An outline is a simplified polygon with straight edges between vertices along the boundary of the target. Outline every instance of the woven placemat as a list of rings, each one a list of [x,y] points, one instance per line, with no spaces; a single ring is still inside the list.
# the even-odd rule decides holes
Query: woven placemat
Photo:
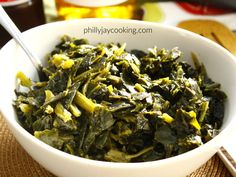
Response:
[[[19,144],[15,139],[8,128],[4,120],[0,114],[0,143],[1,141],[0,150],[0,177],[56,177],[46,170],[30,157],[26,152]],[[231,177],[231,175],[217,155],[215,155],[205,164],[196,171],[187,177]]]

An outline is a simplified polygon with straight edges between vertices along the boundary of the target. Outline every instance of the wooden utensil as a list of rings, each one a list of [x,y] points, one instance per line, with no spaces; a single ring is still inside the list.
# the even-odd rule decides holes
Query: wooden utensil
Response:
[[[203,20],[197,19],[199,20],[188,20],[180,22],[177,26],[184,29],[194,32],[212,40],[216,42],[221,45],[228,50],[234,55],[236,56],[236,35],[227,27],[221,23],[213,20]]]

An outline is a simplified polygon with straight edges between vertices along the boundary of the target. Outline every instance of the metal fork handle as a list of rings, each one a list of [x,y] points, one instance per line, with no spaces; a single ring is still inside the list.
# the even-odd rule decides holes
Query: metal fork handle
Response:
[[[34,66],[38,72],[41,72],[42,66],[40,59],[31,51],[29,46],[28,45],[24,40],[22,37],[22,34],[10,18],[1,5],[0,6],[0,23],[8,32],[22,48],[25,52]]]

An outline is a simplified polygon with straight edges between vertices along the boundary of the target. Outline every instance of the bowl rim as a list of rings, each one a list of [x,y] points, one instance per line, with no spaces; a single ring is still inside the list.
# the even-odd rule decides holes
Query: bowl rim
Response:
[[[14,129],[17,133],[21,135],[32,143],[36,144],[38,146],[43,149],[43,150],[65,159],[70,160],[89,165],[94,166],[105,168],[120,168],[120,167],[128,169],[131,168],[133,169],[151,167],[155,167],[180,161],[182,159],[188,159],[197,154],[203,151],[214,144],[219,144],[219,140],[223,137],[227,135],[231,132],[233,128],[233,124],[232,122],[236,122],[236,120],[231,120],[230,124],[221,131],[218,135],[208,142],[199,147],[179,155],[159,160],[144,162],[134,162],[130,163],[118,162],[110,162],[88,159],[81,157],[73,155],[67,153],[52,147],[36,138],[28,132],[18,123],[16,119],[10,118],[5,111],[1,109],[1,104],[0,111],[6,121],[10,126],[10,129]],[[173,26],[158,23],[141,21],[137,20],[110,19],[97,19],[90,18],[88,19],[83,19],[66,21],[62,21],[54,22],[38,26],[23,32],[23,35],[28,35],[26,34],[36,31],[34,30],[39,30],[44,29],[48,27],[64,25],[70,23],[74,24],[82,22],[96,22],[96,25],[99,25],[98,22],[101,24],[106,22],[113,23],[119,23],[137,25],[143,25],[149,27],[167,29],[174,32],[178,32],[198,39],[203,42],[205,42],[221,51],[226,55],[227,55],[230,60],[234,60],[236,66],[236,58],[228,51],[224,48],[212,41],[192,32]],[[8,42],[0,49],[0,53],[10,47],[14,41],[13,39]],[[13,134],[15,132],[12,130]],[[215,148],[215,153],[217,150]]]

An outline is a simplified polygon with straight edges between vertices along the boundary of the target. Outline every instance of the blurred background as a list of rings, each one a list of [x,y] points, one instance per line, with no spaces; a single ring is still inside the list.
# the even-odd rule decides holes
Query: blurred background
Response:
[[[232,0],[188,0],[184,1],[158,0],[96,0],[0,0],[0,4],[4,7],[8,14],[13,20],[21,31],[23,31],[42,24],[49,23],[54,21],[67,20],[86,18],[113,18],[132,19],[162,23],[175,26],[178,26],[182,21],[196,19],[201,19],[214,20],[221,23],[227,27],[230,31],[235,32],[236,30],[236,1]],[[5,30],[0,25],[0,48],[11,38]]]

